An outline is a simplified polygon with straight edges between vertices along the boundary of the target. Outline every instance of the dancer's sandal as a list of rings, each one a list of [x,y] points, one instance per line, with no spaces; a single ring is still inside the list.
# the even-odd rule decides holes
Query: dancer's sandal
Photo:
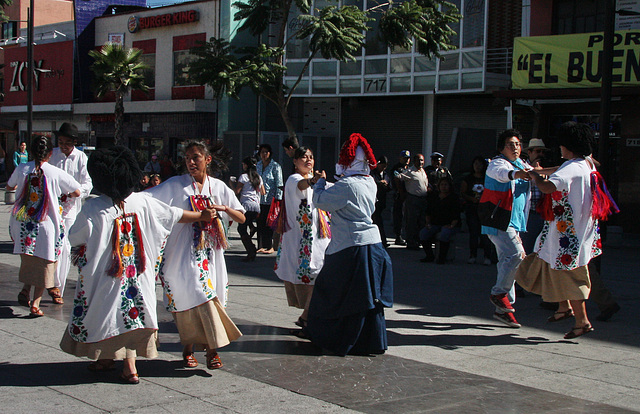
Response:
[[[591,325],[592,324],[587,324],[581,327],[575,327],[570,331],[565,334],[564,339],[573,339],[579,337],[595,330],[594,329]]]
[[[195,357],[193,353],[188,353],[190,354],[183,354],[183,366],[186,368],[194,368],[198,366],[198,362]]]
[[[114,370],[115,362],[113,359],[100,359],[90,363],[87,367],[88,370],[92,372],[104,372]]]
[[[551,323],[561,321],[570,318],[574,316],[573,310],[571,309],[566,310],[568,311],[558,311],[548,318],[547,321]]]
[[[221,368],[223,365],[219,356],[217,352],[215,354],[209,355],[206,356],[206,360],[207,368],[212,370]]]
[[[120,379],[126,384],[139,384],[139,378],[138,373],[125,374],[123,371],[120,376]]]
[[[29,308],[31,307],[30,294],[30,289],[23,288],[19,293],[18,296],[18,303],[22,306],[28,307]]]
[[[302,328],[305,328],[307,325],[307,320],[306,320],[301,317],[298,318],[298,319],[294,324]]]
[[[43,311],[40,308],[33,306],[30,309],[30,316],[33,317],[40,317],[44,316],[44,315]]]
[[[60,305],[64,304],[64,301],[59,288],[57,287],[53,287],[55,288],[51,288],[47,289],[48,293],[50,296],[54,304],[58,304]]]

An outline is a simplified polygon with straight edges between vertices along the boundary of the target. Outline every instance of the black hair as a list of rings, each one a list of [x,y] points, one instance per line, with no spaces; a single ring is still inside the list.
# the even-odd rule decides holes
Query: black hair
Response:
[[[262,149],[266,149],[270,154],[270,159],[273,154],[272,148],[270,144],[264,143],[262,144],[260,144],[258,148],[258,154]]]
[[[443,182],[448,182],[450,187],[450,192],[453,193],[455,192],[454,185],[454,183],[451,177],[447,176],[444,176],[439,179],[437,183],[437,188],[439,192],[440,190],[440,184]]]
[[[294,154],[293,159],[299,159],[303,157],[306,153],[307,151],[311,151],[313,155],[313,151],[308,147],[304,146],[301,146],[296,149]]]
[[[562,124],[559,129],[557,137],[559,145],[563,146],[578,156],[583,158],[589,155],[593,152],[594,140],[594,134],[592,129],[589,125],[582,123],[578,123],[571,121],[569,121]]]
[[[246,173],[248,174],[249,181],[254,189],[259,192],[260,186],[261,178],[256,169],[257,161],[254,157],[250,156],[243,159],[242,161],[247,167]]]
[[[192,148],[197,148],[205,157],[211,155],[212,160],[208,167],[208,173],[211,175],[215,175],[215,173],[223,172],[228,170],[228,164],[231,158],[231,152],[226,148],[222,142],[218,141],[209,147],[204,141],[191,141],[186,144],[185,153]]]
[[[37,165],[41,164],[53,150],[53,146],[51,141],[47,136],[33,136],[29,150],[30,153]]]
[[[487,159],[481,156],[475,156],[472,161],[470,165],[470,173],[473,174],[475,173],[474,166],[475,162],[477,161],[481,161],[483,165],[485,171],[485,173],[488,166],[488,164]]]
[[[522,136],[520,132],[516,129],[511,128],[504,131],[498,136],[497,145],[496,147],[498,151],[502,151],[504,148],[506,144],[506,140],[510,138],[515,137],[521,142],[522,140]]]
[[[131,150],[123,146],[113,146],[115,147],[97,149],[90,155],[87,165],[87,170],[92,179],[94,188],[101,193],[111,198],[115,204],[122,202],[138,187],[141,178],[143,174],[135,157]]]
[[[297,141],[290,137],[286,139],[281,144],[283,148],[291,148],[296,149],[300,146],[299,145]]]

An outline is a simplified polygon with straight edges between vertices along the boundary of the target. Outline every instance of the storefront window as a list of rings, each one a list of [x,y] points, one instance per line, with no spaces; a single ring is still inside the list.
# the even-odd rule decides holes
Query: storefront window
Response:
[[[189,69],[193,61],[195,61],[196,57],[195,55],[191,54],[189,50],[182,50],[178,51],[174,51],[174,77],[173,75],[174,82],[174,86],[188,86],[196,84],[194,80],[190,77],[189,73]]]
[[[482,46],[484,42],[484,34],[485,0],[465,0],[462,24],[463,24],[463,47],[475,47]]]
[[[144,71],[144,79],[145,85],[151,88],[155,88],[155,65],[156,57],[155,53],[151,54],[145,54],[141,55],[141,61],[148,67]]]
[[[162,155],[164,146],[164,142],[163,138],[143,137],[136,138],[132,138],[131,143],[137,160],[141,168],[144,168],[147,163],[151,158],[152,155]]]

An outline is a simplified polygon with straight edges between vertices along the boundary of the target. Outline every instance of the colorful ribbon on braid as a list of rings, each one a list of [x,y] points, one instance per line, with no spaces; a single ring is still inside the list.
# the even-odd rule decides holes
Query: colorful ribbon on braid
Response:
[[[127,213],[115,219],[112,235],[112,253],[111,264],[107,272],[111,276],[120,278],[124,271],[123,256],[131,256],[132,252],[136,254],[136,264],[138,273],[143,273],[146,266],[146,259],[144,251],[144,246],[137,215],[134,213]],[[135,234],[135,242],[133,236]]]
[[[226,235],[226,229],[224,224],[219,217],[215,217],[212,222],[208,223],[200,222],[193,223],[194,235],[194,249],[199,250],[207,248],[213,248],[217,250],[226,250],[229,246]],[[208,196],[199,195],[189,196],[192,211],[200,212],[213,206],[213,204]]]
[[[591,188],[593,200],[592,209],[592,213],[593,217],[601,221],[605,221],[608,220],[609,216],[615,213],[619,213],[620,211],[612,196],[609,192],[606,184],[601,174],[597,171],[593,171],[590,176],[591,180]]]
[[[330,225],[331,217],[330,213],[320,209],[317,209],[318,214],[319,228],[320,238],[331,238],[331,230]]]
[[[15,203],[12,212],[16,220],[25,222],[29,220],[34,221],[41,222],[45,220],[48,214],[49,206],[49,196],[47,186],[47,181],[46,177],[40,169],[36,173],[30,174],[25,178],[25,183],[17,201]]]

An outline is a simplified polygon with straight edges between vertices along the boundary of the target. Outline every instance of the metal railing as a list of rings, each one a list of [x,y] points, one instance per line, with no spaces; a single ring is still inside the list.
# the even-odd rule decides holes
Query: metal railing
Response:
[[[486,71],[492,73],[507,74],[507,75],[511,74],[513,48],[497,48],[495,49],[487,49],[486,54]]]

